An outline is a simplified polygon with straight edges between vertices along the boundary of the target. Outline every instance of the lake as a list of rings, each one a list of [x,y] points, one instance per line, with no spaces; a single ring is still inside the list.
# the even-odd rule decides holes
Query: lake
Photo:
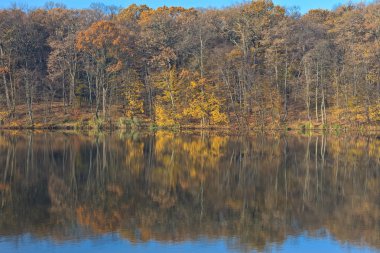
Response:
[[[0,137],[0,252],[71,252],[282,252],[380,252],[380,140],[373,137],[353,136],[311,136],[274,134],[246,136],[232,136],[210,132],[196,133],[173,133],[169,132],[143,133],[82,134],[53,132],[1,132]]]

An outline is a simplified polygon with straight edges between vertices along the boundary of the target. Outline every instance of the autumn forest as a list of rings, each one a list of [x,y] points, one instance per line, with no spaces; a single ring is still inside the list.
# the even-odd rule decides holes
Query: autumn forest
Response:
[[[380,124],[380,3],[343,5],[333,10],[312,10],[302,15],[295,9],[286,9],[266,0],[256,0],[222,9],[187,9],[180,7],[163,7],[152,9],[144,5],[131,5],[124,9],[95,4],[89,9],[69,9],[60,4],[48,3],[44,8],[29,10],[14,8],[0,10],[0,126],[6,128],[93,128],[146,126],[171,128],[176,127],[260,129],[312,128],[329,129],[375,127]]]

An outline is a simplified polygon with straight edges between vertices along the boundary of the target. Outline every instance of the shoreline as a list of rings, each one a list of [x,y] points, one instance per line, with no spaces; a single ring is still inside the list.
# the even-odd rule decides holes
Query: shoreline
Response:
[[[282,122],[278,119],[265,118],[263,122],[256,121],[254,117],[246,121],[248,122],[239,127],[239,123],[235,122],[230,122],[223,125],[203,125],[193,122],[185,122],[181,124],[171,125],[159,125],[147,116],[142,114],[129,117],[125,116],[125,108],[121,106],[114,106],[109,109],[108,116],[105,120],[100,117],[96,119],[94,111],[90,108],[84,107],[80,108],[72,107],[65,107],[60,103],[53,103],[48,111],[45,104],[35,104],[33,111],[33,120],[34,124],[32,125],[24,105],[16,106],[15,114],[11,115],[8,111],[0,111],[0,130],[61,130],[85,132],[86,131],[116,131],[120,130],[135,131],[155,131],[160,130],[175,131],[218,131],[232,134],[236,133],[259,132],[294,132],[303,133],[312,132],[335,133],[346,133],[357,132],[361,133],[372,132],[380,132],[380,125],[376,122],[367,122],[352,120],[345,118],[341,118],[338,114],[334,113],[334,108],[328,111],[327,124],[324,125],[319,121],[314,120],[308,121],[304,111],[297,112],[296,110],[292,111],[286,121]],[[230,118],[236,118],[232,114]]]
[[[333,134],[337,135],[354,133],[363,135],[380,133],[380,128],[372,125],[364,126],[360,128],[354,127],[345,127],[338,130],[331,128],[327,128],[323,129],[319,128],[311,128],[307,129],[299,128],[250,128],[240,129],[232,127],[214,127],[216,126],[208,127],[187,126],[175,127],[155,127],[153,128],[149,126],[129,127],[108,126],[97,129],[92,127],[80,128],[76,128],[75,126],[59,125],[53,126],[34,126],[36,127],[28,126],[24,127],[0,126],[0,131],[64,131],[83,133],[94,131],[97,132],[117,132],[121,131],[130,132],[156,132],[160,131],[173,132],[218,132],[226,134],[239,134],[237,135],[253,133],[269,133],[273,132],[280,133],[294,133],[301,134],[314,133]]]

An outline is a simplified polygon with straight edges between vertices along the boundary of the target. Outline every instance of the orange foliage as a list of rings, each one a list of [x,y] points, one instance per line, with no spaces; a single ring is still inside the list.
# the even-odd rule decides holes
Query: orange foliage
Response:
[[[109,53],[115,55],[119,51],[125,51],[126,38],[124,35],[122,30],[116,26],[116,24],[110,21],[98,21],[90,26],[87,30],[80,32],[77,37],[77,41],[76,46],[78,50],[88,52],[94,54],[105,54]]]
[[[5,74],[9,73],[9,68],[5,66],[6,67],[1,67],[0,65],[0,74]]]

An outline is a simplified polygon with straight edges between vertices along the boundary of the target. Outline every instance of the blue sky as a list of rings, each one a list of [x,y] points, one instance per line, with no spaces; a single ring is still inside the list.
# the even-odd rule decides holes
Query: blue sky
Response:
[[[243,2],[240,0],[55,0],[54,2],[62,3],[71,8],[85,8],[94,2],[100,2],[109,5],[113,5],[125,7],[133,3],[142,4],[146,4],[153,8],[164,5],[172,6],[195,7],[215,7],[220,8]],[[347,3],[347,0],[273,0],[273,2],[280,5],[289,7],[294,6],[299,6],[302,13],[304,13],[311,9],[321,8],[326,9],[331,9],[342,3]],[[0,0],[0,8],[5,8],[10,7],[13,2],[21,6],[36,7],[42,7],[47,0]],[[358,0],[354,0],[353,2],[359,2]]]

